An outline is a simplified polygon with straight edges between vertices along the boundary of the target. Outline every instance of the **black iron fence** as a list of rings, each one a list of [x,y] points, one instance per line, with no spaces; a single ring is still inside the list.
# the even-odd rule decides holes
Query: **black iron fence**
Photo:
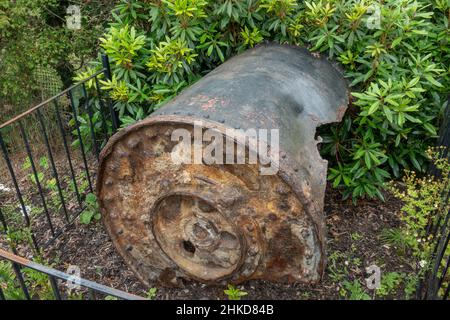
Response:
[[[449,270],[450,264],[450,191],[443,195],[444,202],[438,210],[437,214],[439,218],[435,219],[431,218],[427,228],[427,236],[433,239],[432,263],[427,270],[423,280],[419,283],[418,296],[421,299],[426,299],[433,300],[437,299],[448,300],[450,291],[450,274]],[[438,157],[443,158],[450,159],[450,95],[448,101],[445,111],[443,122],[440,129],[440,135],[437,144],[438,148]],[[441,171],[433,164],[430,168],[430,174],[441,179]]]
[[[5,205],[0,206],[0,223],[4,230],[11,233],[15,227],[25,227],[28,233],[29,239],[36,252],[46,247],[57,237],[81,214],[85,207],[84,199],[87,193],[93,193],[93,176],[101,147],[117,129],[117,118],[107,94],[100,89],[99,77],[109,78],[110,74],[107,56],[104,56],[103,68],[87,78],[10,120],[0,126],[0,146],[4,161],[4,169],[10,177],[15,194],[14,203],[18,203],[20,208],[9,208]],[[44,217],[51,236],[38,238],[29,216],[33,213],[29,203],[33,203],[41,207],[39,215]],[[20,132],[23,143],[22,149],[25,154],[11,158],[7,139],[2,132]],[[40,130],[41,137],[32,137],[33,142],[40,140],[38,151],[30,141],[25,123],[30,123],[29,118]],[[48,124],[43,121],[43,112],[52,112],[57,130],[48,131]],[[12,211],[20,211],[23,216],[22,224],[3,211]],[[94,81],[95,95],[88,96],[86,84],[90,81]],[[23,195],[25,187],[27,191],[27,198]],[[69,201],[76,199],[76,206]],[[58,153],[58,160],[54,157]],[[87,154],[91,151],[92,155]]]
[[[70,227],[74,222],[90,205],[88,195],[93,194],[97,162],[100,150],[110,136],[118,130],[118,119],[107,93],[101,90],[101,79],[110,79],[110,70],[107,56],[103,56],[103,65],[100,70],[56,95],[8,121],[0,125],[0,207],[0,247],[10,247],[10,252],[0,250],[0,284],[0,300],[7,297],[1,288],[9,274],[14,280],[12,287],[22,290],[18,298],[33,299],[27,287],[27,280],[24,270],[33,270],[42,275],[47,275],[55,299],[67,298],[60,291],[61,282],[69,281],[71,275],[22,258],[26,256],[40,257],[47,247]],[[89,293],[89,298],[96,298],[102,295],[125,299],[138,299],[139,297],[79,278],[79,286]],[[20,137],[21,145],[17,145],[17,139],[10,139],[13,134]],[[10,261],[10,271],[1,268],[6,266],[5,261]],[[32,131],[29,126],[34,126]]]

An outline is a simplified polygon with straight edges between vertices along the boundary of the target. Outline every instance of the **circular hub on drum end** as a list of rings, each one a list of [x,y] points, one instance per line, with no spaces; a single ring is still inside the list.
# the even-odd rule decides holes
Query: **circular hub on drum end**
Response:
[[[181,269],[196,278],[207,281],[217,280],[232,274],[240,265],[243,254],[243,243],[237,230],[220,212],[216,207],[198,196],[183,194],[170,194],[159,200],[151,214],[153,218],[153,233],[161,248]]]

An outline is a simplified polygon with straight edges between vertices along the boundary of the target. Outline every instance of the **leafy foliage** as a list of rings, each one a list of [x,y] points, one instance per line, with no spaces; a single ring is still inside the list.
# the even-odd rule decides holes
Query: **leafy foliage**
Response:
[[[86,207],[80,215],[80,222],[83,224],[89,224],[93,221],[97,221],[101,219],[101,215],[99,211],[97,201],[97,197],[92,193],[90,193],[86,195],[85,203],[86,201]]]
[[[16,1],[0,1],[0,66],[2,70],[0,77],[0,99],[18,107],[27,107],[33,102],[33,95],[40,89],[38,84],[33,77],[33,72],[40,66],[48,66],[58,71],[63,81],[71,78],[73,70],[83,65],[85,60],[89,59],[95,51],[97,38],[104,30],[103,23],[107,20],[111,6],[105,1],[101,4],[97,2],[79,4],[82,12],[82,28],[78,30],[71,30],[66,27],[66,10],[71,2],[52,0],[18,0]]]
[[[329,178],[334,187],[342,189],[343,196],[355,199],[366,196],[383,198],[381,189],[387,179],[400,176],[402,169],[414,169],[422,173],[427,165],[425,150],[435,139],[440,113],[444,106],[446,90],[450,84],[449,70],[450,60],[449,3],[445,0],[388,0],[381,2],[373,0],[331,0],[309,1],[285,0],[219,0],[168,0],[156,1],[122,0],[113,11],[114,19],[107,34],[101,39],[103,48],[113,60],[113,80],[102,83],[116,101],[115,108],[119,110],[123,127],[143,118],[186,87],[230,57],[263,41],[272,41],[304,46],[337,60],[343,65],[351,88],[352,103],[342,123],[320,130],[323,137],[322,154],[330,160],[331,168]]]
[[[405,253],[410,254],[413,258],[418,277],[421,278],[431,265],[433,258],[433,251],[436,245],[436,240],[447,235],[442,233],[442,225],[446,223],[445,216],[450,211],[450,204],[448,201],[448,195],[450,192],[450,163],[448,159],[439,155],[449,153],[443,148],[437,149],[428,149],[427,154],[440,173],[440,177],[431,176],[419,177],[413,172],[407,172],[403,180],[404,187],[400,187],[394,184],[390,184],[389,188],[396,197],[402,200],[404,204],[401,210],[401,214],[400,218],[402,223],[399,229],[395,229],[384,233],[384,237],[385,241],[399,248]],[[450,255],[450,245],[444,253],[443,264]],[[433,235],[427,232],[427,226],[433,226],[437,233]],[[444,279],[444,283],[448,286],[448,279]],[[438,270],[438,275],[442,272]]]
[[[4,294],[6,299],[11,300],[25,300],[25,296],[22,290],[17,286],[15,282],[16,277],[13,270],[11,264],[5,261],[0,261],[0,287]]]
[[[342,290],[341,295],[346,296],[347,296],[348,300],[371,300],[371,298],[364,290],[359,281],[355,279],[353,282],[346,280],[343,282],[343,286]]]
[[[22,272],[29,294],[32,299],[49,300],[55,300],[55,299],[48,276],[45,274],[30,268],[22,268],[21,272]],[[0,261],[0,286],[7,300],[25,300],[26,298],[24,293],[18,283],[17,278],[11,263],[4,261]],[[40,259],[38,259],[38,263],[45,262]]]
[[[230,284],[229,284],[227,290],[224,290],[224,292],[228,297],[229,300],[241,300],[241,297],[246,296],[248,293]]]
[[[58,93],[62,88],[71,85],[74,74],[88,62],[96,56],[98,38],[105,30],[105,25],[115,1],[108,1],[102,0],[92,1],[46,0],[18,0],[12,1],[0,0],[0,122],[2,123],[42,101]],[[78,5],[81,11],[81,30],[70,30],[66,25],[67,7],[73,4]],[[43,144],[39,139],[41,135],[39,123],[35,118],[28,117],[23,120],[24,127],[31,143]],[[41,109],[51,140],[58,139],[52,133],[58,131],[54,109],[50,107]],[[12,126],[1,130],[8,146],[12,150],[18,147],[21,140],[19,129]]]
[[[388,296],[388,295],[393,293],[400,284],[402,282],[403,274],[401,274],[397,272],[390,272],[385,274],[381,277],[381,282],[380,286],[381,287],[376,290],[376,294],[381,297],[383,297]]]
[[[403,180],[405,187],[401,188],[394,185],[390,185],[390,189],[397,198],[401,199],[404,203],[401,212],[402,228],[396,232],[401,232],[402,245],[408,247],[413,255],[420,259],[428,259],[431,253],[433,240],[427,236],[427,226],[430,222],[434,224],[438,222],[442,217],[450,208],[450,204],[445,200],[450,190],[450,164],[448,160],[444,158],[439,158],[438,154],[436,150],[430,149],[427,153],[441,173],[441,177],[437,178],[432,176],[419,177],[413,172],[406,172],[405,176]]]

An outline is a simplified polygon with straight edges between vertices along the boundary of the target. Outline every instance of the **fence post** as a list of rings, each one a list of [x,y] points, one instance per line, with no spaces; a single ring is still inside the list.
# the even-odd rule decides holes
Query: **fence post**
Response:
[[[107,103],[108,107],[111,117],[113,130],[113,134],[116,132],[119,126],[119,116],[117,111],[113,109],[112,103],[109,97],[107,99]],[[106,79],[107,80],[111,80],[112,78],[109,60],[108,56],[104,54],[102,54],[102,63],[104,70],[104,75]]]

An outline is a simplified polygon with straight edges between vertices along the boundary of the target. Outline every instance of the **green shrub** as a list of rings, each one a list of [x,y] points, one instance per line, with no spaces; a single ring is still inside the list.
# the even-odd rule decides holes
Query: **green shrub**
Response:
[[[86,195],[85,203],[86,201],[86,207],[80,215],[80,222],[87,225],[94,221],[96,221],[100,220],[101,216],[98,206],[97,202],[97,198],[94,193],[90,193]]]
[[[344,67],[352,92],[352,102],[342,123],[321,130],[324,142],[321,152],[331,163],[329,179],[335,187],[342,189],[344,197],[378,196],[382,198],[381,188],[387,179],[400,176],[401,169],[414,169],[423,173],[427,165],[425,150],[435,139],[440,111],[444,108],[445,95],[450,85],[449,70],[450,61],[449,2],[444,0],[387,0],[382,2],[371,0],[331,0],[309,1],[283,0],[222,0],[218,1],[200,0],[170,0],[152,1],[124,0],[113,11],[114,19],[107,34],[102,39],[102,46],[112,61],[113,80],[102,83],[116,100],[115,107],[120,111],[122,126],[127,125],[149,114],[184,88],[230,57],[263,41],[273,41],[305,46],[339,61]]]
[[[228,284],[228,289],[224,290],[224,292],[227,296],[229,300],[241,300],[241,297],[246,296],[248,293],[230,284]]]
[[[371,300],[371,298],[364,290],[359,281],[355,279],[353,282],[346,280],[343,283],[343,288],[341,288],[340,292],[341,296],[345,297],[349,300]]]
[[[450,163],[448,159],[438,157],[436,150],[431,149],[426,152],[431,160],[440,171],[442,176],[439,178],[431,176],[419,177],[413,172],[406,172],[403,181],[404,187],[400,188],[392,183],[389,188],[394,195],[403,202],[400,219],[402,223],[401,229],[403,246],[410,248],[413,256],[423,260],[429,260],[434,243],[433,239],[427,236],[427,226],[431,220],[433,224],[443,221],[441,220],[450,209],[450,203],[448,203],[447,198],[450,191]]]
[[[450,193],[450,160],[440,157],[440,154],[445,154],[445,148],[441,149],[428,149],[427,155],[440,173],[439,177],[431,176],[419,177],[413,172],[407,172],[403,179],[402,187],[392,183],[389,188],[395,196],[403,202],[400,218],[401,224],[398,229],[394,229],[385,234],[384,240],[390,244],[402,249],[404,255],[408,255],[409,259],[413,264],[416,271],[412,276],[417,276],[418,279],[422,278],[427,271],[432,267],[434,257],[433,252],[439,239],[447,236],[442,228],[447,222],[445,218],[450,209],[450,203],[447,198]],[[442,276],[442,272],[446,262],[450,255],[450,246],[448,246],[443,254],[441,265],[437,271],[438,277]],[[449,277],[445,277],[441,291],[448,286],[450,281]],[[429,225],[436,229],[436,235],[429,234],[427,231]]]
[[[112,5],[110,1],[102,1],[88,2],[79,4],[82,17],[81,30],[71,30],[66,27],[66,10],[71,1],[45,0],[18,0],[16,1],[0,1],[0,66],[2,70],[0,77],[0,107],[4,107],[3,103],[12,105],[18,108],[28,108],[30,103],[40,102],[42,98],[40,94],[41,87],[47,83],[41,83],[32,75],[41,67],[56,71],[66,85],[70,83],[73,71],[82,66],[86,60],[91,59],[96,50],[97,38],[104,30],[104,24],[108,19]]]
[[[21,268],[22,275],[25,281],[29,294],[32,299],[47,300],[55,300],[55,299],[48,276],[45,274],[30,268]],[[19,285],[17,278],[11,263],[4,261],[0,261],[0,286],[7,300],[25,300],[26,298],[24,293]],[[36,263],[46,263],[41,259],[37,259]]]

